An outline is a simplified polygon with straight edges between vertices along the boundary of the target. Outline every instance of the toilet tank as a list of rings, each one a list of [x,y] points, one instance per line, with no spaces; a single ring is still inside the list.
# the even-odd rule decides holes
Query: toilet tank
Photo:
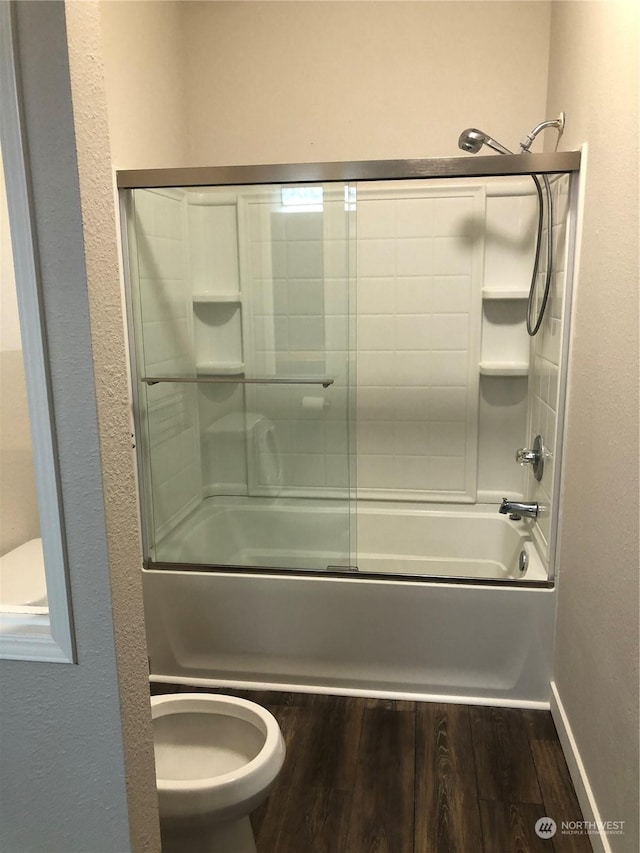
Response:
[[[35,538],[24,543],[0,557],[0,604],[6,606],[48,606],[47,594],[42,543],[41,538]]]

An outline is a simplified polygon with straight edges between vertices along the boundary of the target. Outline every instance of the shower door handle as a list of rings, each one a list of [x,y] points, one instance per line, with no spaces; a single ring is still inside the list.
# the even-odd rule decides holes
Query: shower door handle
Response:
[[[288,378],[272,377],[261,377],[251,378],[229,375],[207,375],[205,376],[162,376],[142,377],[140,381],[148,385],[153,385],[161,383],[223,384],[250,384],[277,385],[284,384],[321,385],[324,389],[334,384],[334,379],[326,377],[315,378],[309,377],[305,378],[299,377]]]

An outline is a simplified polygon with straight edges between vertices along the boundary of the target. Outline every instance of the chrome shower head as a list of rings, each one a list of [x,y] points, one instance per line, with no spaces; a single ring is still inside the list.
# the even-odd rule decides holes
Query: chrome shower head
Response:
[[[501,154],[513,154],[511,151],[492,138],[487,134],[475,128],[467,128],[461,134],[458,141],[458,145],[460,149],[469,153],[477,153],[484,144]]]
[[[477,153],[482,146],[486,135],[474,128],[466,128],[461,134],[458,141],[458,145],[461,150],[471,153]]]

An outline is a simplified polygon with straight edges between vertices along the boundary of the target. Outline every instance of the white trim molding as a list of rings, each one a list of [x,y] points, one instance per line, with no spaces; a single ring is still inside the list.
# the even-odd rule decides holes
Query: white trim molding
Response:
[[[0,607],[0,658],[67,663],[76,662],[66,567],[66,551],[57,459],[56,440],[41,294],[37,244],[33,220],[26,141],[22,116],[13,16],[13,4],[0,1],[0,87],[1,139],[22,342],[34,464],[47,590],[48,610],[40,607]]]

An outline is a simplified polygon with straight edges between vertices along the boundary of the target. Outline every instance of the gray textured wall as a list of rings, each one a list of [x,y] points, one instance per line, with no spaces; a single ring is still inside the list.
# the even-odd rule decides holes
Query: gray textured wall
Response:
[[[25,108],[49,343],[78,656],[78,666],[2,661],[0,672],[2,684],[0,849],[5,853],[124,853],[130,849],[122,738],[113,629],[82,232],[63,3],[17,3],[19,50],[25,99]]]
[[[609,836],[610,849],[620,853],[639,850],[638,801],[638,592],[638,420],[638,237],[639,233],[638,170],[638,51],[639,21],[637,1],[617,2],[553,3],[548,116],[567,110],[567,126],[561,145],[567,150],[588,141],[584,219],[572,338],[555,657],[555,682],[603,820],[626,820],[624,836]]]

